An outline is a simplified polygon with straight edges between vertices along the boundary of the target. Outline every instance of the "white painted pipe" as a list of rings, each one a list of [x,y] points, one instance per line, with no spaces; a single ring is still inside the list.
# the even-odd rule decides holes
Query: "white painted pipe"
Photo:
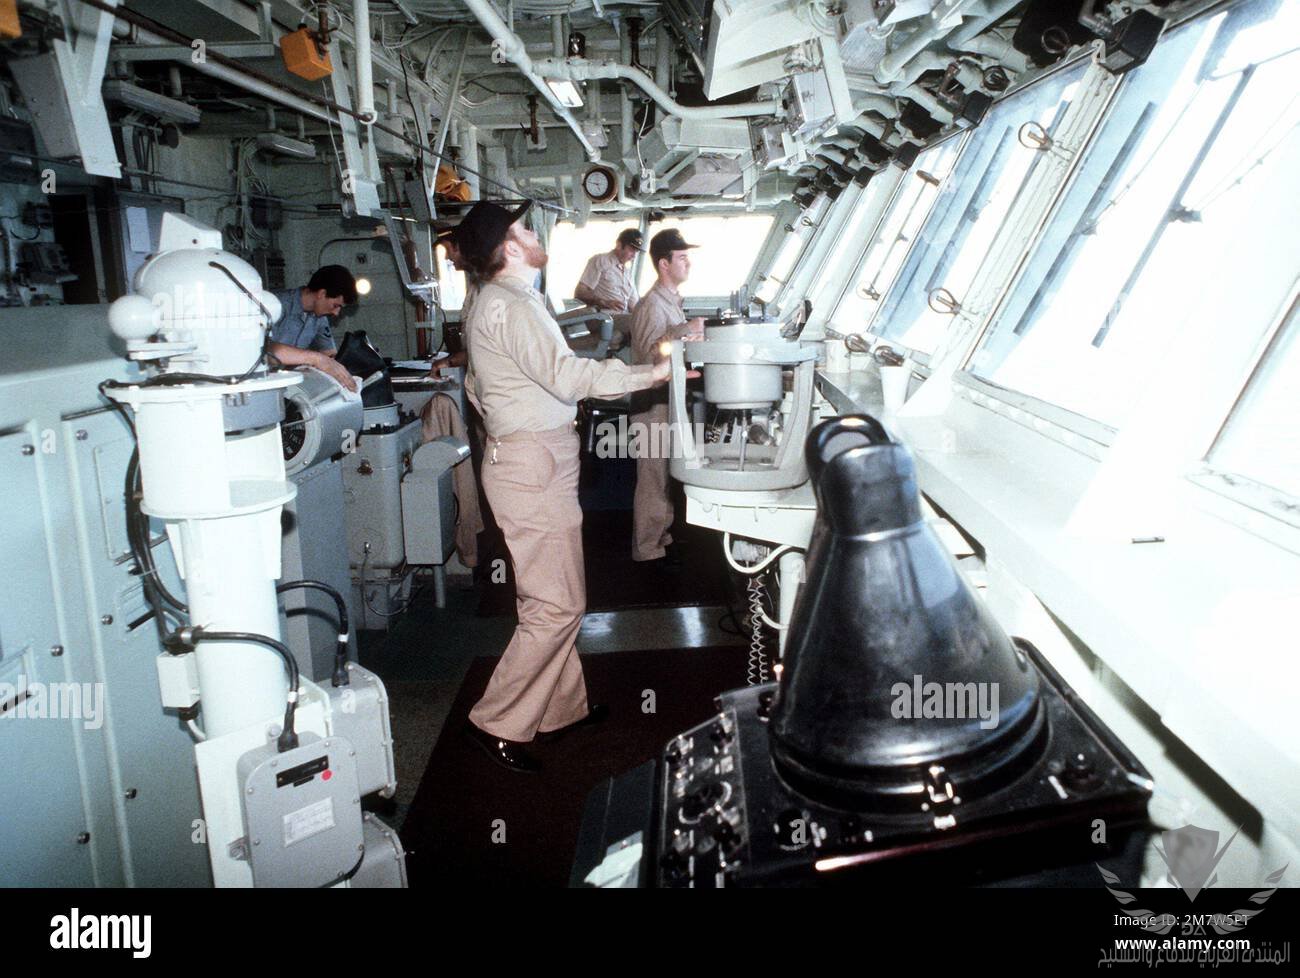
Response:
[[[874,112],[882,116],[886,119],[891,119],[897,117],[899,113],[899,107],[896,99],[885,95],[866,94],[857,96],[854,100],[854,107],[860,115],[869,112]]]
[[[553,57],[562,59],[567,56],[567,45],[564,31],[563,16],[559,14],[551,16],[551,21]]]
[[[921,75],[928,71],[942,71],[947,69],[954,59],[951,54],[926,50],[919,53],[905,65],[898,79],[890,85],[890,91],[900,91],[907,88],[917,81]]]
[[[1022,73],[1028,69],[1028,60],[1026,55],[1018,50],[1008,41],[994,34],[984,34],[961,41],[949,40],[948,45],[952,50],[983,55],[994,58],[1014,73]]]
[[[625,160],[631,158],[635,152],[634,121],[634,111],[625,86],[619,86],[620,108],[621,144],[622,155]],[[620,57],[623,62],[630,62],[631,54],[630,32],[627,23],[623,22],[619,27]]]
[[[951,111],[946,108],[929,92],[917,85],[913,85],[899,93],[911,99],[923,108],[938,121],[946,125],[952,122],[954,117]]]
[[[600,160],[600,152],[590,141],[582,130],[581,125],[568,109],[560,103],[543,78],[534,71],[532,60],[527,53],[524,43],[501,18],[490,0],[463,0],[466,6],[493,38],[495,48],[508,60],[513,63],[546,100],[558,118],[565,122],[584,149],[589,159],[594,162]]]
[[[784,625],[788,625],[792,619],[794,607],[799,589],[804,580],[805,558],[802,552],[792,549],[781,556],[778,563],[780,587],[779,602],[779,621]],[[779,652],[783,658],[789,628],[783,628],[778,632]]]
[[[479,199],[481,190],[478,172],[480,170],[478,142],[478,128],[469,124],[463,126],[460,143],[461,157],[466,170],[465,178],[469,185],[472,199]]]
[[[371,39],[368,0],[354,0],[353,17],[355,30],[354,47],[354,79],[356,88],[357,110],[362,122],[367,125],[373,123],[377,117],[374,101],[372,70]]]
[[[656,33],[656,50],[655,83],[660,87],[667,90],[671,83],[671,64],[672,44],[668,30],[666,26],[660,25]]]
[[[943,25],[952,15],[971,5],[976,0],[958,0],[954,3],[941,5],[933,11],[892,51],[881,60],[874,73],[875,78],[882,84],[891,85],[901,79],[907,65],[927,47],[947,34],[948,30]]]
[[[542,59],[533,63],[534,68],[541,77],[577,81],[595,79],[615,79],[629,81],[635,84],[669,115],[685,119],[706,120],[785,114],[781,104],[775,100],[723,105],[688,107],[680,105],[641,71],[623,64],[572,59],[561,61]]]

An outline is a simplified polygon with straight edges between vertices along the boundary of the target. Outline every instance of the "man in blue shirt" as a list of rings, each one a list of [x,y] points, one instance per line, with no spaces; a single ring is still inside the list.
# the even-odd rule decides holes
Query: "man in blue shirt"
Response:
[[[356,283],[350,272],[341,265],[328,265],[317,270],[305,287],[276,292],[282,307],[280,319],[272,326],[269,347],[271,353],[285,366],[308,365],[327,373],[350,390],[356,390],[355,381],[347,370],[334,359],[337,352],[331,329],[330,317],[337,316],[344,304],[353,305],[357,299]]]

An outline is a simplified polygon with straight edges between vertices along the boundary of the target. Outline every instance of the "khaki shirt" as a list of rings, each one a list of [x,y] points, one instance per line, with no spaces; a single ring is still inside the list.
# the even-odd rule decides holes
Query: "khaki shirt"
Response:
[[[482,287],[472,307],[466,331],[469,355],[465,386],[468,396],[482,415],[489,436],[499,439],[517,431],[547,431],[574,422],[577,401],[588,397],[613,398],[654,386],[651,366],[629,366],[617,360],[600,361],[576,357],[566,343],[555,319],[548,313],[541,296],[530,283],[503,273]]]
[[[685,334],[687,326],[682,298],[678,293],[658,280],[637,304],[632,314],[630,327],[634,364],[652,364],[663,358],[658,349],[660,341],[678,339]]]
[[[605,307],[616,306],[609,311],[620,312],[630,311],[638,301],[639,295],[633,282],[629,268],[619,261],[614,251],[593,256],[588,262],[578,284],[586,286],[600,299]]]

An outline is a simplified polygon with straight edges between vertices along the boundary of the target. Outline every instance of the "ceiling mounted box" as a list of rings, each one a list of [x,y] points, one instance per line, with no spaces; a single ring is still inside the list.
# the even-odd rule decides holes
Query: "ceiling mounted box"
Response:
[[[748,123],[744,120],[684,120],[677,117],[667,117],[641,141],[641,155],[647,167],[660,174],[664,174],[679,166],[695,155],[704,154],[723,155],[736,157],[750,153],[752,149]]]
[[[701,156],[678,172],[669,182],[669,188],[674,195],[685,196],[720,196],[730,191],[738,194],[743,192],[742,167],[739,160],[727,157]]]
[[[800,15],[801,2],[793,0],[713,0],[707,42],[704,91],[707,98],[715,99],[779,79],[790,74],[785,62],[793,47],[818,36],[811,22]]]

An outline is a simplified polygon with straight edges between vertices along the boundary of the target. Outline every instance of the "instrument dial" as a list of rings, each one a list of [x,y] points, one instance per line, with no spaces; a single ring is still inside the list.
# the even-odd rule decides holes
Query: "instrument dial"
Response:
[[[602,166],[597,166],[587,171],[582,180],[583,190],[594,203],[604,203],[614,198],[617,194],[617,177],[612,169]]]

